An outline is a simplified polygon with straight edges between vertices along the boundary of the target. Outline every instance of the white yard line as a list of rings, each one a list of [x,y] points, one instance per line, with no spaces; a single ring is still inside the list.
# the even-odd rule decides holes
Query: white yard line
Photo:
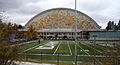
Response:
[[[71,49],[69,44],[67,40],[68,47],[70,52],[70,55],[72,55]]]
[[[54,55],[52,54],[26,54],[29,55],[51,55],[49,56]],[[97,55],[94,57],[102,57],[100,58],[104,57],[102,58],[107,57],[114,57],[112,56],[107,56]],[[89,57],[93,57],[93,55],[76,55],[78,56],[82,56],[85,57],[83,56]],[[72,55],[66,54],[59,54],[61,57],[62,56],[70,56]],[[59,55],[57,54],[54,54],[55,55]],[[120,57],[119,55],[118,57]]]
[[[42,45],[40,44],[38,45],[37,45],[33,47],[23,51],[24,52],[28,51],[36,47]],[[48,40],[47,42],[43,42],[45,43],[49,42]]]
[[[91,55],[85,51],[84,50],[80,45],[77,45],[89,56]],[[101,65],[104,65],[100,62],[99,62],[100,61],[96,59],[96,61],[98,61]]]
[[[62,41],[61,41],[54,52],[53,55],[56,53]]]
[[[94,48],[85,44],[82,43],[82,44],[87,46],[88,47],[93,49],[94,51]],[[102,52],[96,49],[97,52],[102,53]]]
[[[85,51],[84,50],[79,44],[78,45],[86,54],[90,56],[90,54]]]
[[[26,54],[29,55],[51,55],[49,56],[53,55],[53,54]],[[61,57],[62,56],[70,56],[72,55],[66,54],[59,54]],[[56,55],[58,55],[58,54],[55,54],[54,53],[54,57]]]
[[[42,45],[35,49],[53,49],[58,43],[58,41],[50,41],[49,43]]]

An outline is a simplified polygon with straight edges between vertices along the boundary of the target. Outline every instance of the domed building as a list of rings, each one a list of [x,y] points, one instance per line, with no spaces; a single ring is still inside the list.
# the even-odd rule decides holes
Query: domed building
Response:
[[[42,12],[33,17],[33,18],[29,20],[25,26],[26,29],[28,29],[31,24],[38,32],[41,37],[42,35],[42,38],[47,39],[74,39],[75,25],[75,11],[74,9],[62,8],[53,8],[55,9],[50,9]],[[78,36],[77,34],[78,38],[77,36],[78,39],[82,39],[82,34],[86,34],[87,36],[87,33],[81,33],[81,31],[88,31],[99,30],[100,28],[100,27],[92,18],[85,14],[79,11],[77,11],[77,32]]]

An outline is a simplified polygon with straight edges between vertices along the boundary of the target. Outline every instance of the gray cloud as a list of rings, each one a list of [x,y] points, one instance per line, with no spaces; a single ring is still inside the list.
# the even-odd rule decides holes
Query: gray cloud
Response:
[[[5,10],[7,10],[20,7],[21,4],[22,6],[22,2],[19,0],[0,0],[0,11]]]
[[[37,14],[43,11],[48,9],[62,7],[66,8],[70,8],[74,9],[74,0],[0,0],[0,11],[3,11],[4,9],[5,13],[9,16],[10,19],[11,17],[12,22],[20,24],[25,25],[26,22],[31,18]],[[77,0],[77,10],[78,10],[88,15],[94,19],[98,24],[104,28],[105,28],[107,23],[110,20],[114,20],[117,24],[119,17],[120,19],[120,14],[118,13],[120,13],[119,9],[120,11],[120,6],[119,4],[120,0]]]

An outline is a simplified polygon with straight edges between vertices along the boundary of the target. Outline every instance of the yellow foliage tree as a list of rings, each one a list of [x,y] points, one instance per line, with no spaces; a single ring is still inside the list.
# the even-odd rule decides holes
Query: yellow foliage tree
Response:
[[[12,23],[10,21],[7,25],[7,28],[10,30],[14,29],[12,27]]]
[[[19,47],[15,45],[16,46],[9,46],[6,44],[0,44],[0,65],[9,65],[14,64],[15,61],[21,61],[22,59],[22,55],[20,54],[21,52]]]
[[[14,24],[13,29],[16,30],[17,30],[18,26],[17,24]]]
[[[14,45],[12,46],[10,45],[8,41],[9,41],[9,36],[10,38],[11,34],[9,34],[9,31],[13,29],[13,27],[11,23],[5,24],[4,22],[2,25],[1,23],[0,32],[0,65],[13,65],[14,61],[20,61],[22,58],[22,53],[21,55],[22,50],[21,52],[19,46]]]
[[[8,39],[9,34],[8,33],[8,29],[6,24],[3,24],[3,28],[2,26],[0,33],[0,37],[1,41],[3,39]]]
[[[27,33],[24,34],[25,36],[32,39],[38,37],[38,34],[34,27],[31,25],[30,26],[27,32]]]

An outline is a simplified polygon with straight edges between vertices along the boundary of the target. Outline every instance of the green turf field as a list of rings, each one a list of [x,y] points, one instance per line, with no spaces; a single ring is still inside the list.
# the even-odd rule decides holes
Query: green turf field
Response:
[[[62,40],[56,41],[51,41],[45,40],[44,42],[44,40],[40,42],[40,45],[37,40],[36,42],[22,45],[24,51],[28,54],[28,58],[34,60],[40,61],[41,60],[54,61],[58,61],[58,57],[59,59],[59,61],[74,61],[75,47],[75,42],[73,41],[63,41],[65,40],[61,41]],[[78,41],[77,44],[77,56],[78,54],[77,59],[79,61],[93,61],[93,57],[95,53],[97,58],[98,59],[102,57],[104,57],[104,53],[107,51],[110,51],[112,48],[115,52],[116,49],[113,44],[113,43],[120,44],[119,42],[106,42],[100,41],[102,42],[96,42],[96,49],[95,51],[94,44],[95,46],[94,42],[86,41]],[[46,49],[48,48],[53,48],[51,49]],[[53,43],[56,42],[58,43]],[[41,49],[36,49],[39,48]]]
[[[45,54],[51,54],[56,55],[54,54],[67,55],[74,55],[75,53],[74,54],[75,50],[75,46],[74,43],[75,45],[74,41],[58,41],[58,42],[54,48],[52,49],[35,49],[38,48],[40,46],[44,46],[46,44],[50,42],[51,41],[41,41],[41,44],[38,44],[38,42],[27,44],[25,45],[27,45],[25,49],[23,50],[31,48],[33,48],[25,52],[27,52],[33,54],[42,54],[40,53]],[[77,55],[94,55],[94,43],[92,42],[86,42],[80,41],[82,42],[78,42],[77,45]],[[106,43],[104,42],[100,43],[102,42],[99,43],[98,41],[96,44],[96,55],[102,55],[103,51],[104,51],[108,50],[112,48],[115,49],[113,47],[109,46],[104,46]],[[111,45],[113,44],[111,43],[110,43]],[[52,42],[54,42],[53,40]],[[102,45],[103,43],[104,45]]]

